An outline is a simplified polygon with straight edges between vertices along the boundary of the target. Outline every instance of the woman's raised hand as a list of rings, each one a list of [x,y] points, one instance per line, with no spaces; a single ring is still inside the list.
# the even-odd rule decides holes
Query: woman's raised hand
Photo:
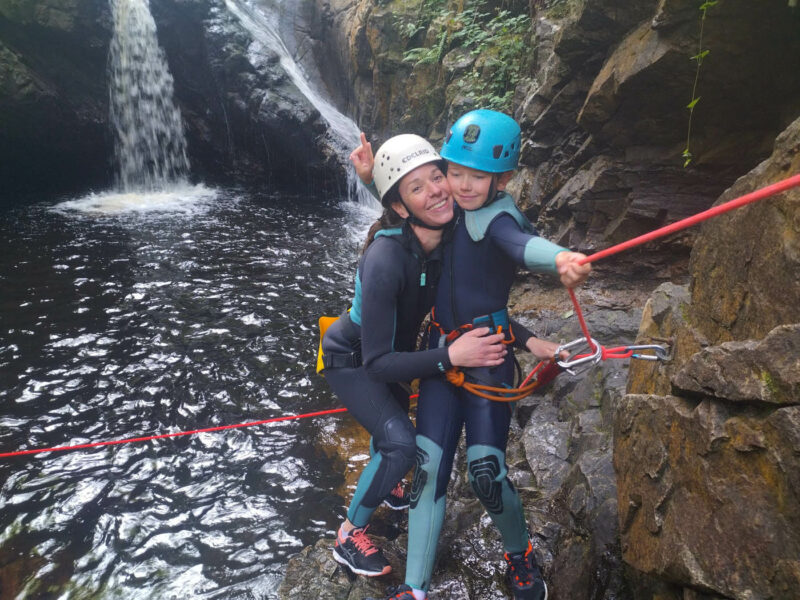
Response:
[[[374,157],[371,145],[367,140],[365,134],[361,131],[361,144],[355,149],[351,153],[349,157],[355,168],[357,174],[361,180],[366,185],[370,185],[373,180],[372,174],[374,163]]]
[[[467,367],[484,367],[497,366],[503,363],[507,350],[503,342],[504,334],[491,334],[491,330],[487,327],[481,327],[467,332],[458,337],[448,348],[448,354],[451,362],[454,366]]]

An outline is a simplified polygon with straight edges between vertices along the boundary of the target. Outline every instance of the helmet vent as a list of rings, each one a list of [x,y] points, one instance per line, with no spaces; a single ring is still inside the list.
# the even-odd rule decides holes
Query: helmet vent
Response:
[[[502,154],[503,150],[503,146],[501,145],[495,145],[493,148],[493,158],[498,159]]]

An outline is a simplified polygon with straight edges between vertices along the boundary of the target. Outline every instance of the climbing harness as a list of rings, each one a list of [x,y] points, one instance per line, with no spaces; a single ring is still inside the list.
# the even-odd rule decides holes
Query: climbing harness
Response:
[[[465,381],[463,374],[447,373],[448,380],[455,385],[460,385],[477,395],[496,401],[512,402],[523,398],[539,387],[549,382],[564,369],[570,369],[596,361],[598,351],[602,360],[604,350],[607,358],[635,358],[647,360],[669,360],[669,354],[664,346],[654,344],[623,346],[605,349],[590,336],[573,290],[569,289],[569,293],[575,307],[584,336],[581,341],[586,343],[591,354],[591,361],[574,363],[587,357],[577,354],[564,361],[542,361],[535,367],[518,388],[495,388]],[[590,263],[689,227],[708,219],[740,207],[800,186],[800,173],[793,176],[707,210],[682,220],[598,252],[582,260],[581,264]],[[247,427],[277,422],[307,418],[346,412],[346,407],[329,410],[281,417],[251,422],[149,436],[83,444],[0,453],[0,458],[60,451],[66,451],[146,441]],[[567,350],[577,347],[571,342],[561,347]],[[650,349],[654,354],[640,354]]]

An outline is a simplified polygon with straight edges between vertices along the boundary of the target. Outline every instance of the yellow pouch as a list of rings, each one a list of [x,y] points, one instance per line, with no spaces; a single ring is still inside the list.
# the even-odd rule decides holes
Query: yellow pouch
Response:
[[[322,339],[328,327],[340,317],[336,317],[322,316],[319,319],[320,338],[317,357],[316,373],[320,373],[324,369],[322,343]]]

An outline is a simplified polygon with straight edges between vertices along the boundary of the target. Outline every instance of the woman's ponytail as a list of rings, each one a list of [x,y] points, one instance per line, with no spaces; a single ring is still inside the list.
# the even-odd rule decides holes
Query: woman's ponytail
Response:
[[[361,253],[363,254],[373,241],[377,232],[382,229],[400,228],[405,220],[390,206],[385,206],[382,214],[378,220],[370,227],[364,244]]]

